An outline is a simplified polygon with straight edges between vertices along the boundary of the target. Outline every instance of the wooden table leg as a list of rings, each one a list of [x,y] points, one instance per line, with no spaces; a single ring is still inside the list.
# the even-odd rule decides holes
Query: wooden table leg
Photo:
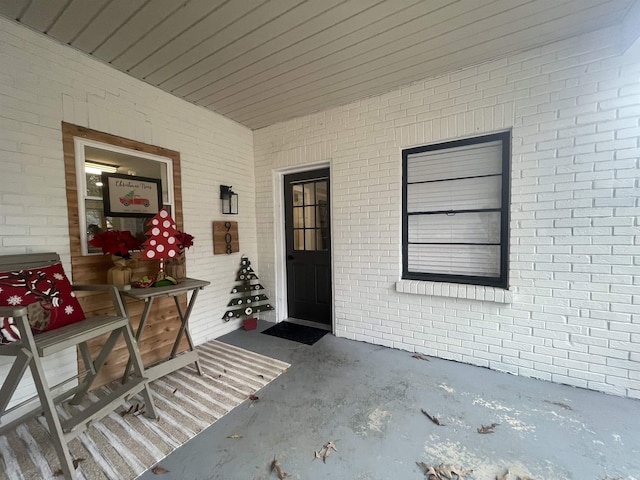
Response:
[[[194,351],[194,346],[191,335],[188,329],[188,321],[192,311],[198,293],[200,289],[194,289],[188,304],[186,312],[183,311],[177,296],[174,296],[174,300],[180,317],[182,322],[176,340],[172,349],[170,358],[174,358],[176,356],[183,333],[187,340],[190,351]],[[202,376],[203,372],[199,360],[195,360],[195,364],[199,375]]]
[[[148,318],[151,310],[151,307],[153,303],[154,297],[150,297],[145,300],[145,304],[138,328],[135,334],[135,338],[138,345]],[[130,357],[125,369],[122,379],[122,383],[125,383],[131,369],[132,365],[132,360]]]

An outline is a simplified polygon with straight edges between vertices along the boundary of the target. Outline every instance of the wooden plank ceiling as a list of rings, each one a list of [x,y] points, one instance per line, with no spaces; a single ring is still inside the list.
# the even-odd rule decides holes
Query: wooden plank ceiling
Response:
[[[0,0],[0,14],[84,52],[128,74],[190,102],[212,110],[254,129],[384,92],[398,86],[607,26],[620,25],[636,0],[181,0]]]

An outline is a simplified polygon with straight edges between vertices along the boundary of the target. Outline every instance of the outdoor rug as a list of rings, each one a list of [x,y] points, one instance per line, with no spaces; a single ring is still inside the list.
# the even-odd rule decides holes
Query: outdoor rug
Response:
[[[131,406],[133,413],[142,399],[134,396],[130,403],[98,421],[68,445],[73,459],[82,459],[77,470],[78,478],[90,480],[107,479],[120,480],[133,479],[160,461],[172,451],[182,445],[287,370],[289,364],[214,340],[197,347],[205,375],[200,377],[192,364],[151,383],[159,421],[127,412]],[[19,425],[13,432],[0,437],[0,480],[62,479],[54,473],[61,467],[45,427],[46,423],[43,415]],[[108,394],[108,385],[90,393],[94,398]],[[64,409],[71,408],[83,408],[64,405]]]
[[[277,324],[261,332],[268,335],[286,339],[309,345],[312,345],[322,338],[325,334],[330,333],[326,330],[320,329],[303,325],[288,322],[284,321]]]

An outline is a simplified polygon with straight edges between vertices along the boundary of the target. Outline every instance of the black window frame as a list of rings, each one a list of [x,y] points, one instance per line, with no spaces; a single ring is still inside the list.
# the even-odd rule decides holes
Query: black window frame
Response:
[[[496,287],[508,290],[509,249],[510,172],[511,146],[511,131],[496,133],[421,146],[402,150],[402,256],[403,260],[402,279],[442,282]],[[407,205],[408,182],[407,173],[407,163],[410,155],[432,151],[442,150],[496,141],[500,140],[502,144],[501,202],[499,211],[501,216],[500,221],[500,275],[495,277],[419,272],[410,272],[408,266],[409,228],[409,215]]]

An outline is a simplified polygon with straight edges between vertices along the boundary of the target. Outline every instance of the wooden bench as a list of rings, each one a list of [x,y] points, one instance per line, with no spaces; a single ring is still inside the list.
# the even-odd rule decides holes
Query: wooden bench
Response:
[[[93,421],[103,418],[134,395],[140,392],[145,402],[145,416],[156,419],[157,415],[137,344],[132,334],[129,320],[116,287],[107,285],[72,285],[73,291],[101,291],[110,293],[115,313],[92,318],[34,335],[30,326],[28,309],[24,306],[0,307],[0,317],[13,317],[21,338],[13,343],[0,345],[0,356],[14,357],[14,361],[0,389],[0,434],[5,433],[29,418],[44,413],[52,440],[66,478],[73,480],[76,476],[74,465],[68,449],[68,443],[88,428]],[[63,419],[57,414],[56,405],[66,401],[75,405],[82,401],[120,336],[124,337],[133,367],[134,374],[128,377],[125,382],[109,394],[67,419]],[[52,394],[60,385],[50,387],[45,376],[42,361],[46,357],[73,346],[77,346],[86,371],[81,374],[77,386],[57,395]],[[0,256],[0,272],[36,269],[60,263],[60,257],[54,253],[11,255]],[[31,371],[37,393],[33,398],[7,409],[7,407],[28,367]],[[96,358],[91,358],[87,341],[105,334],[110,334]],[[6,415],[36,401],[36,405],[3,425],[2,420]]]

